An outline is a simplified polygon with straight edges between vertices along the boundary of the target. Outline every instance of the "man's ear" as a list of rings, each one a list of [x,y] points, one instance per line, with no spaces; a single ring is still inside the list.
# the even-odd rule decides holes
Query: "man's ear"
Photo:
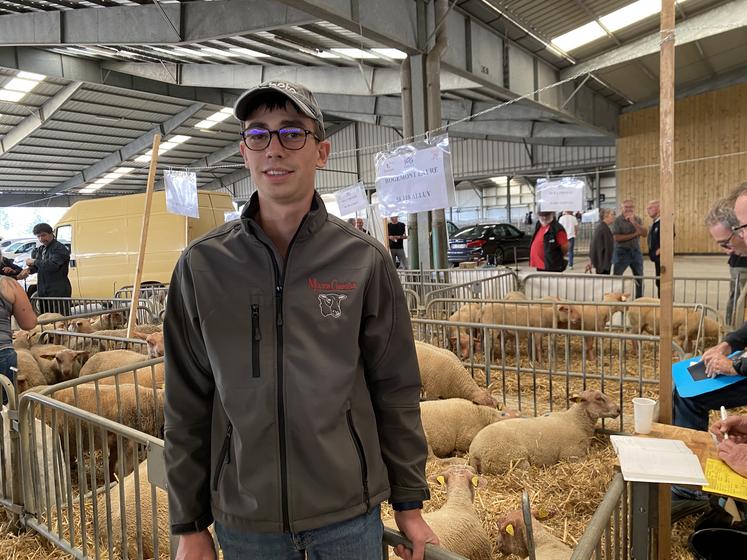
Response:
[[[328,160],[331,149],[331,144],[329,140],[323,140],[318,143],[317,150],[317,157],[316,168],[320,169],[325,167]]]

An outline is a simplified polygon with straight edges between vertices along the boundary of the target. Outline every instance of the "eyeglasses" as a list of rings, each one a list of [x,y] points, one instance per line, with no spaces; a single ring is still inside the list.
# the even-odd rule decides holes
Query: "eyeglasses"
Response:
[[[747,228],[747,224],[741,224],[743,225],[733,226],[731,228],[732,232],[735,233],[741,232],[745,229],[743,228]]]
[[[731,241],[736,233],[736,231],[732,231],[731,235],[725,240],[717,241],[717,244],[721,247],[725,249],[727,249],[731,248]]]
[[[250,128],[240,133],[247,148],[253,151],[260,151],[265,149],[269,146],[273,134],[277,135],[280,143],[283,147],[289,150],[300,150],[305,146],[308,135],[312,135],[313,138],[320,141],[313,131],[296,127],[288,127],[277,130],[271,130],[263,128]]]

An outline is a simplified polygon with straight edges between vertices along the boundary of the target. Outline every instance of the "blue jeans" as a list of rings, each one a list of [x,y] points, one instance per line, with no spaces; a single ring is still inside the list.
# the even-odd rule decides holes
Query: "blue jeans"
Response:
[[[673,425],[704,431],[708,430],[708,414],[710,410],[718,410],[722,405],[728,409],[747,405],[747,380],[745,380],[715,391],[691,397],[681,397],[675,389],[673,396]]]
[[[573,267],[574,255],[575,237],[567,239],[569,243],[568,248],[568,265],[569,267]]]
[[[629,266],[634,276],[639,277],[643,276],[643,261],[642,254],[639,248],[625,247],[616,246],[613,257],[613,275],[621,277]],[[642,297],[643,293],[643,288],[642,279],[638,278],[635,280],[636,286],[636,298]]]
[[[381,560],[382,551],[383,526],[380,516],[380,507],[376,506],[369,512],[355,518],[316,529],[294,533],[255,533],[236,531],[216,522],[215,528],[225,560]]]
[[[17,355],[15,349],[11,347],[0,350],[0,373],[8,377],[13,384],[14,382],[14,374],[10,369],[10,367],[18,368],[17,359]],[[2,404],[7,404],[8,400],[4,389],[2,392]]]

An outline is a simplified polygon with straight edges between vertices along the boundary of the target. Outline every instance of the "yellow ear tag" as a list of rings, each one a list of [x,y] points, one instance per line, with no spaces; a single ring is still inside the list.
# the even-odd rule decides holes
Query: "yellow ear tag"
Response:
[[[439,475],[438,477],[437,475],[437,480],[441,485],[445,485],[445,479],[443,475]]]
[[[544,508],[540,508],[538,512],[538,518],[540,519],[544,519],[548,516],[548,512]]]
[[[512,525],[510,524],[508,525],[507,525],[505,529],[508,535],[514,536],[514,529]]]
[[[473,486],[476,488],[478,487],[479,478],[477,476],[473,476],[471,480]]]

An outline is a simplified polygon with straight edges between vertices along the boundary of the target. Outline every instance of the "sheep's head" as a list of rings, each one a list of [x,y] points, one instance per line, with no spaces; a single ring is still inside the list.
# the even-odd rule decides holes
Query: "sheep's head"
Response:
[[[466,464],[452,464],[440,473],[429,478],[431,482],[439,484],[449,489],[469,489],[471,497],[473,500],[476,488],[484,486],[485,482],[483,478],[478,475],[472,467]]]
[[[471,399],[474,404],[489,406],[494,408],[498,408],[499,404],[497,400],[484,389],[480,389],[478,393]]]
[[[77,319],[70,321],[68,328],[69,332],[84,333],[89,333],[93,332],[90,319],[85,318],[83,319]]]
[[[509,512],[497,522],[498,532],[496,542],[498,550],[504,554],[515,554],[521,557],[527,557],[529,554],[527,547],[526,526],[521,508]],[[553,516],[554,512],[548,512],[543,509],[533,509],[532,514],[533,519],[532,527],[535,532],[543,530],[543,526],[535,520],[539,519],[543,520]]]
[[[155,358],[165,356],[164,337],[163,332],[157,332],[149,334],[133,331],[133,337],[145,340],[148,346],[148,354],[149,358]]]
[[[575,394],[570,398],[571,402],[577,403],[585,407],[589,415],[593,418],[614,418],[619,416],[621,407],[605,394],[598,390],[585,390],[577,394]]]
[[[565,304],[557,306],[558,321],[572,325],[575,327],[581,325],[582,319],[582,315],[577,307]]]
[[[47,360],[54,361],[59,372],[59,377],[58,381],[65,381],[77,378],[81,367],[91,354],[87,351],[75,351],[66,349],[53,353],[40,354],[40,357]]]
[[[16,348],[24,348],[28,349],[32,346],[32,341],[33,333],[23,330],[13,332],[13,343]]]
[[[521,418],[521,412],[517,410],[511,409],[504,409],[499,411],[499,414],[502,420],[516,418]]]
[[[611,292],[603,295],[603,302],[619,302],[623,303],[631,300],[631,294],[627,293],[615,292]],[[622,312],[623,308],[620,306],[613,306],[611,309],[611,313]]]
[[[106,325],[110,329],[116,329],[125,325],[125,318],[123,313],[119,311],[106,314],[102,316],[102,324]]]

